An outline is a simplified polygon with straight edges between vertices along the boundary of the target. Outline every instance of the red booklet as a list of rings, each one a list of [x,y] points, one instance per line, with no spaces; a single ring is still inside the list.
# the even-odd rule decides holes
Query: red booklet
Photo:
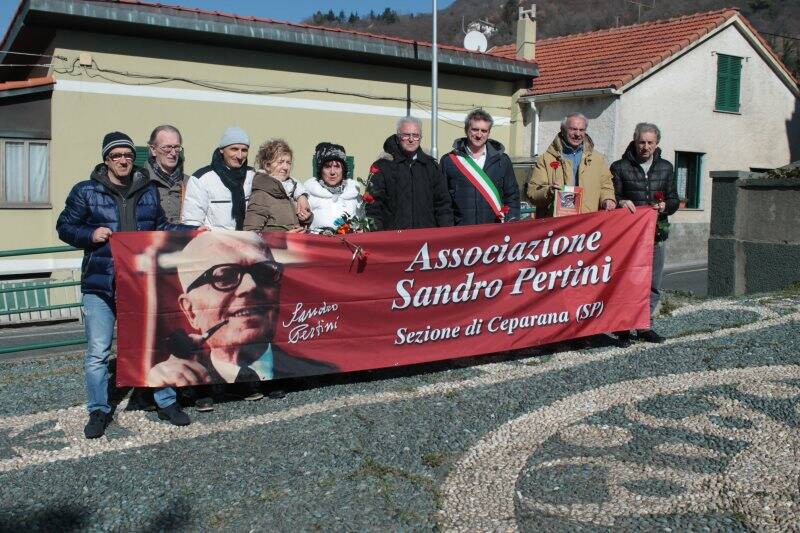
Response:
[[[564,186],[562,189],[556,192],[554,207],[554,216],[557,217],[579,214],[581,210],[583,192],[583,188],[579,186]]]

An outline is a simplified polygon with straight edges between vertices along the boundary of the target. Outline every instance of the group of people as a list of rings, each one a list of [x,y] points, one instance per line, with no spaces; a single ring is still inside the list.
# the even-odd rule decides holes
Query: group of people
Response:
[[[437,161],[421,149],[422,125],[415,117],[404,117],[383,144],[383,154],[371,166],[363,195],[350,172],[344,146],[326,141],[315,148],[315,176],[301,183],[291,176],[293,152],[283,139],[268,140],[259,147],[253,168],[247,165],[251,139],[240,127],[227,128],[213,151],[210,163],[189,175],[185,174],[181,132],[171,124],[156,127],[149,138],[149,159],[142,168],[134,166],[135,146],[130,136],[120,132],[107,133],[101,144],[101,160],[88,179],[73,186],[56,226],[60,239],[84,251],[81,284],[87,341],[85,368],[89,418],[84,433],[88,439],[102,436],[113,415],[109,394],[109,361],[116,318],[114,265],[108,240],[115,231],[165,231],[225,230],[302,232],[334,230],[344,217],[363,217],[374,231],[509,222],[520,218],[520,193],[511,161],[502,144],[491,137],[493,117],[480,108],[466,115],[465,136],[454,141],[452,150]],[[208,231],[197,235],[182,253],[200,249],[215,261],[230,256],[231,260],[178,274],[183,291],[181,308],[190,324],[208,337],[212,329],[220,345],[212,366],[200,366],[190,359],[171,357],[153,368],[146,379],[153,392],[136,388],[130,402],[153,403],[159,417],[176,425],[187,425],[192,421],[179,405],[174,387],[222,382],[239,384],[247,401],[263,398],[259,381],[292,375],[332,371],[316,367],[315,362],[287,356],[271,344],[276,320],[265,320],[236,330],[234,312],[219,320],[238,298],[276,300],[280,271],[262,241],[252,233],[236,246]],[[538,217],[552,216],[555,193],[567,185],[583,187],[582,212],[646,206],[659,210],[651,296],[651,314],[658,302],[669,216],[679,208],[672,165],[660,157],[660,132],[654,124],[640,123],[624,156],[609,167],[587,134],[588,120],[578,112],[567,116],[549,149],[539,158],[525,192]],[[209,385],[191,388],[198,411],[212,410],[216,389]],[[246,329],[255,332],[252,344],[221,341]],[[225,295],[227,303],[202,304],[204,290]],[[652,329],[638,332],[638,337],[648,342],[664,342]],[[631,344],[631,332],[616,332],[619,345]],[[228,353],[225,348],[236,345],[250,347]],[[293,370],[282,375],[283,366]]]

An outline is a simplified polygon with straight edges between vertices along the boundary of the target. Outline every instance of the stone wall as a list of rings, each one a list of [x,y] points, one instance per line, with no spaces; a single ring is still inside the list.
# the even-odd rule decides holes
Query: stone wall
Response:
[[[774,178],[738,171],[711,172],[713,183],[711,225],[708,246],[708,283],[709,295],[716,296],[734,295],[775,290],[800,282],[800,176]]]

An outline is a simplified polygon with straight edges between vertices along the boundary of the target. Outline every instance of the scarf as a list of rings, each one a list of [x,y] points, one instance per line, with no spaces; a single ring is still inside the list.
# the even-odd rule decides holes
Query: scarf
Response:
[[[236,230],[242,230],[246,208],[246,204],[244,192],[244,183],[247,173],[248,168],[245,162],[240,168],[232,169],[226,165],[219,149],[215,149],[212,158],[211,166],[222,182],[224,186],[230,190],[232,201],[232,208],[231,215],[235,222]]]
[[[347,182],[343,179],[339,185],[334,186],[330,186],[326,184],[322,179],[318,179],[319,184],[327,191],[334,195],[341,195],[344,190]]]
[[[150,156],[148,163],[155,173],[166,183],[171,187],[182,181],[183,177],[183,159],[180,158],[175,168],[171,174],[169,174],[162,169],[157,163],[154,156]]]

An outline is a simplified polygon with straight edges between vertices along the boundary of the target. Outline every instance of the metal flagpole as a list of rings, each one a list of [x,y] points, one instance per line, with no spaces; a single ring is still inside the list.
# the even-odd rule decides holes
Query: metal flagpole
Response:
[[[431,124],[431,157],[438,159],[437,139],[438,133],[438,61],[437,38],[437,17],[438,13],[437,6],[437,0],[432,0],[433,7],[432,30],[432,101]]]

